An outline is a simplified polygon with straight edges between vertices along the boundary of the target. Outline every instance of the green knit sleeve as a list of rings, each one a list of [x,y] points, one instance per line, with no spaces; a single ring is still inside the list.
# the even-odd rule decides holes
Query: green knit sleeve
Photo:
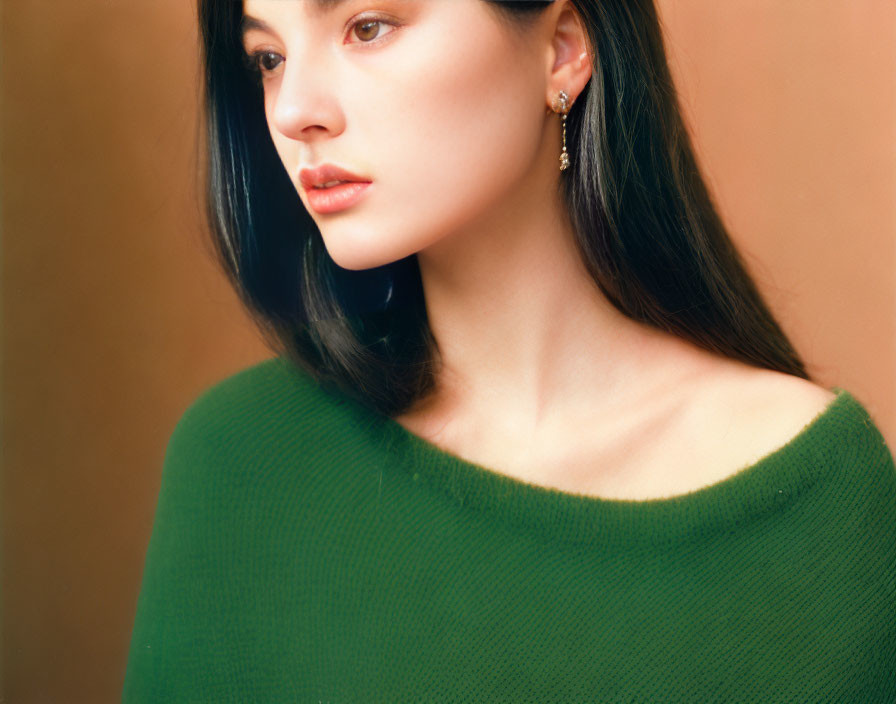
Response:
[[[222,576],[220,562],[213,557],[218,554],[216,525],[220,522],[221,476],[216,448],[219,444],[215,426],[215,411],[210,406],[211,397],[203,396],[184,413],[172,434],[167,447],[151,536],[146,555],[123,690],[123,702],[215,701],[215,678],[210,676],[207,666],[199,671],[197,655],[204,650],[203,662],[215,661],[210,652],[222,643],[222,614],[216,613],[216,594]]]

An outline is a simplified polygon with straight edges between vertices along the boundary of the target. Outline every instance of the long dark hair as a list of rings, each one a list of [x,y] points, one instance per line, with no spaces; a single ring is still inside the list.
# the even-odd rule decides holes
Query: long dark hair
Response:
[[[809,378],[802,361],[766,306],[725,229],[700,173],[678,104],[653,0],[571,0],[582,19],[595,55],[592,77],[567,116],[567,139],[572,165],[560,178],[583,260],[600,291],[625,315],[693,342],[701,347],[755,366]],[[379,412],[391,415],[405,411],[434,388],[440,355],[428,322],[416,254],[373,270],[346,270],[332,262],[318,229],[305,209],[276,152],[265,119],[262,87],[246,63],[240,37],[242,3],[231,0],[198,0],[204,71],[207,139],[207,212],[217,256],[272,348],[293,361],[324,385],[332,386]],[[551,2],[484,0],[507,22],[524,25]]]

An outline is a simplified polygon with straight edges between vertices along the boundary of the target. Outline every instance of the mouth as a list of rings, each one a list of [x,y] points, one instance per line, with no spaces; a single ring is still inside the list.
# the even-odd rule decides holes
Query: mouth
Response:
[[[345,183],[351,183],[351,181],[346,181],[334,180],[319,186],[315,186],[312,188],[319,190],[331,188]]]
[[[347,170],[332,164],[324,164],[315,168],[304,168],[299,171],[299,179],[302,185],[306,190],[331,188],[346,183],[370,182],[371,179],[353,173]]]
[[[367,191],[373,182],[369,179],[332,164],[325,164],[316,168],[305,168],[300,170],[299,179],[306,193],[310,207],[317,212],[323,214],[341,211],[355,204]]]
[[[342,211],[356,204],[364,196],[371,185],[371,182],[343,181],[332,181],[319,186],[312,187],[306,190],[309,206],[316,212],[320,214],[329,214]]]

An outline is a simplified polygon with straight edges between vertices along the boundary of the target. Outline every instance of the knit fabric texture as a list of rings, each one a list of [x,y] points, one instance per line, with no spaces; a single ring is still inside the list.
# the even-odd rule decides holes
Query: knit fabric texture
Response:
[[[831,403],[784,446],[721,481],[674,497],[640,500],[602,498],[545,488],[463,460],[334,390],[327,390],[283,358],[273,358],[244,370],[204,391],[183,414],[168,443],[123,686],[124,702],[540,702],[896,702],[896,471],[892,454],[864,406],[839,387]]]

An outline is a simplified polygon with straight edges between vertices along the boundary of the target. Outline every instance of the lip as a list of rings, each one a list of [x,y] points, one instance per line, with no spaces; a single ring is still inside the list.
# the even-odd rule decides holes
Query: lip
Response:
[[[311,188],[306,191],[309,205],[314,211],[320,214],[326,214],[335,213],[346,209],[356,204],[366,193],[372,184],[368,182],[347,182],[328,188]]]
[[[306,193],[310,207],[319,214],[326,214],[338,212],[350,207],[361,199],[372,183],[370,179],[357,175],[342,168],[331,164],[325,164],[315,168],[304,168],[299,171],[299,180]],[[318,186],[333,181],[342,181],[339,185],[323,188]]]
[[[330,164],[324,164],[316,168],[304,168],[299,171],[299,178],[303,187],[307,191],[331,181],[337,180],[351,182],[370,182],[371,180],[363,176],[359,176],[337,166]]]

